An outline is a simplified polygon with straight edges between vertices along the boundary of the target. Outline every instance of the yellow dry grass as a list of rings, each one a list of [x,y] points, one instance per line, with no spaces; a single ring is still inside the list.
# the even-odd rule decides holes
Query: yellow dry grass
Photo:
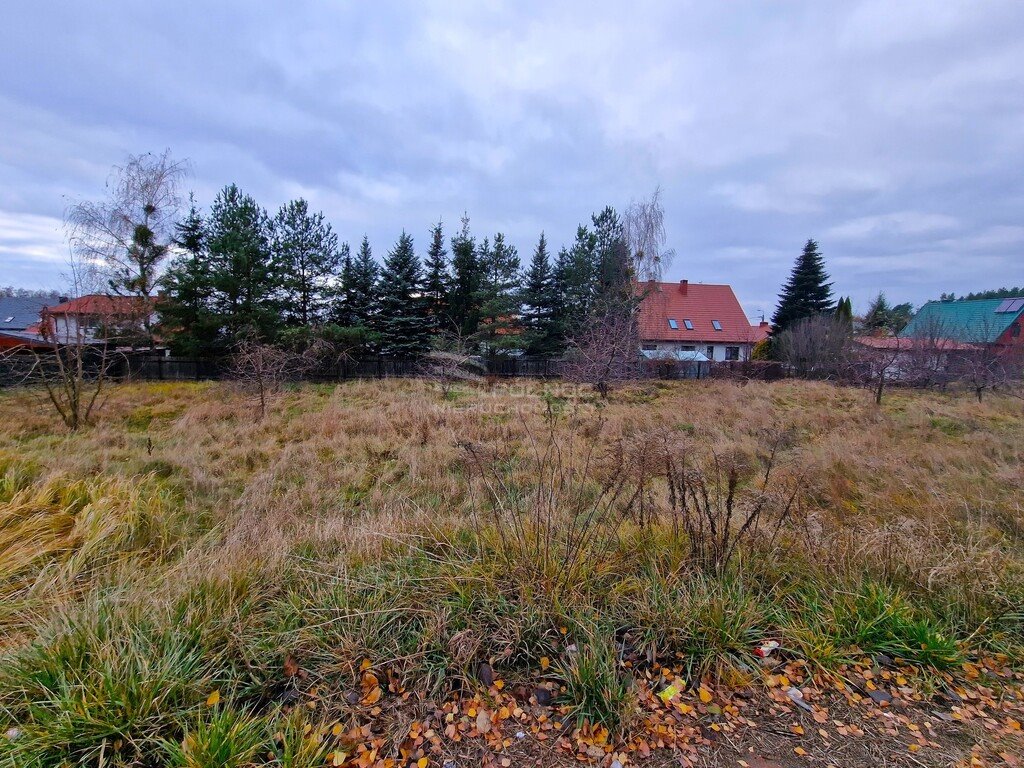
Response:
[[[334,553],[341,560],[367,560],[395,541],[465,527],[469,509],[463,442],[523,449],[529,437],[553,422],[556,436],[574,431],[603,444],[661,429],[692,436],[723,451],[754,451],[766,430],[784,425],[795,435],[789,463],[809,478],[806,536],[817,557],[838,567],[868,560],[881,568],[904,569],[922,582],[954,578],[979,588],[1019,562],[1009,546],[1024,533],[1020,499],[1024,422],[1020,400],[990,398],[981,404],[965,396],[894,391],[878,409],[867,392],[808,382],[753,383],[689,382],[638,385],[616,393],[605,403],[583,390],[534,382],[464,388],[449,400],[427,382],[397,380],[306,386],[280,394],[263,421],[243,395],[220,383],[134,384],[115,387],[96,427],[70,434],[22,393],[0,393],[0,594],[21,593],[40,580],[81,587],[85,571],[94,582],[119,559],[140,557],[154,575],[169,567],[224,574],[259,566],[272,570],[302,544]],[[171,549],[184,555],[173,565],[162,564]]]

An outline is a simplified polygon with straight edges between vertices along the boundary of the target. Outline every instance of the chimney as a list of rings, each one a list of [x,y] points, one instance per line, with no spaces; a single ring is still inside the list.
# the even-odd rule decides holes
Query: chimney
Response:
[[[768,321],[762,319],[759,324],[759,327],[764,328],[768,328],[770,324],[769,323]]]
[[[688,280],[683,278],[680,282],[680,291],[683,295],[687,295],[688,285]]]

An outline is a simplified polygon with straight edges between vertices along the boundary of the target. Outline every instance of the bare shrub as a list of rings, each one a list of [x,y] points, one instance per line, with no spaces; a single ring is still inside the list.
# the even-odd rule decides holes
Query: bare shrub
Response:
[[[838,379],[847,372],[852,356],[853,337],[848,324],[831,316],[819,315],[800,320],[778,337],[779,358],[790,367],[796,375],[807,378],[828,379]]]
[[[551,428],[539,435],[524,421],[529,455],[521,462],[521,473],[512,470],[512,456],[503,456],[474,443],[463,444],[472,478],[470,486],[474,527],[481,542],[497,537],[496,552],[510,573],[522,575],[524,582],[543,586],[553,597],[575,589],[589,568],[604,561],[613,547],[625,515],[630,490],[629,473],[621,466],[596,482],[592,473],[599,459],[597,435],[603,430],[604,421],[596,420],[562,434]]]
[[[241,391],[254,399],[258,408],[258,421],[266,416],[268,403],[273,396],[278,393],[285,382],[298,379],[317,364],[316,354],[300,354],[262,342],[253,336],[246,336],[236,347],[236,351],[231,357],[227,373],[229,377]]]
[[[609,304],[587,322],[584,328],[570,341],[563,370],[563,378],[570,382],[591,385],[604,399],[616,385],[638,378],[641,371],[639,360],[639,336],[634,305],[625,306],[617,302]]]
[[[111,314],[97,329],[88,329],[83,322],[71,322],[60,327],[44,320],[39,340],[0,355],[0,364],[5,370],[5,378],[12,379],[16,385],[25,386],[32,395],[41,393],[40,402],[53,409],[68,428],[75,431],[91,423],[104,402],[104,393],[119,355],[112,347],[116,340],[109,335],[118,324],[118,318]],[[83,291],[92,275],[91,270],[73,256],[69,265],[69,279],[77,294]]]
[[[665,475],[668,485],[668,500],[674,522],[681,523],[688,538],[692,562],[705,570],[718,574],[727,570],[739,547],[752,539],[761,539],[769,549],[773,547],[780,531],[798,513],[804,484],[799,474],[779,477],[777,462],[788,436],[778,430],[774,435],[766,437],[765,447],[752,461],[739,451],[720,452],[686,445],[665,449]]]
[[[470,344],[458,333],[443,333],[435,341],[435,347],[424,356],[420,368],[420,374],[440,388],[443,398],[447,400],[451,397],[455,386],[460,383],[478,383],[484,380],[486,368],[470,351]]]

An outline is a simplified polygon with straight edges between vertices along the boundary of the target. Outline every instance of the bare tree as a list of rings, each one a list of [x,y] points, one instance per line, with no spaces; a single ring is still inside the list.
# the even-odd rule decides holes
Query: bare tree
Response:
[[[606,398],[613,387],[626,381],[637,378],[640,374],[639,355],[640,344],[635,305],[622,306],[618,303],[611,303],[598,308],[597,312],[569,343],[563,371],[564,378],[570,382],[593,385],[602,398]]]
[[[674,256],[674,250],[664,248],[667,240],[664,222],[664,210],[661,200],[661,188],[657,186],[649,199],[631,202],[626,209],[623,219],[624,237],[632,259],[633,277],[639,284],[651,280],[660,281],[663,273],[669,267]]]
[[[907,343],[900,363],[900,376],[906,383],[922,387],[946,387],[954,378],[954,369],[957,356],[969,346],[956,340],[941,318],[934,316],[929,318],[921,318],[915,323],[914,332],[905,339]]]
[[[237,345],[228,367],[227,375],[242,392],[252,397],[258,409],[257,421],[263,419],[266,415],[269,403],[286,382],[301,378],[304,374],[317,365],[317,354],[302,354],[261,342],[255,334],[247,334]]]
[[[97,269],[106,279],[106,293],[138,298],[138,317],[134,318],[151,344],[152,336],[150,300],[154,293],[160,265],[169,252],[174,223],[181,203],[179,187],[188,169],[187,162],[173,160],[169,149],[158,155],[150,153],[130,156],[124,166],[115,166],[108,181],[106,198],[101,201],[81,201],[70,206],[66,211],[65,224],[74,254],[81,264]]]
[[[115,359],[107,333],[116,323],[116,317],[94,329],[81,322],[66,323],[60,327],[44,313],[39,340],[28,341],[25,346],[11,350],[0,359],[5,368],[17,374],[16,382],[29,388],[30,393],[38,395],[41,402],[53,409],[69,429],[77,430],[91,423],[105,401],[104,394]],[[86,289],[94,275],[88,264],[83,265],[73,254],[66,278],[76,295]]]
[[[852,334],[847,323],[828,315],[816,315],[798,321],[778,337],[779,358],[790,367],[796,375],[809,378],[834,379],[846,374],[852,358]]]

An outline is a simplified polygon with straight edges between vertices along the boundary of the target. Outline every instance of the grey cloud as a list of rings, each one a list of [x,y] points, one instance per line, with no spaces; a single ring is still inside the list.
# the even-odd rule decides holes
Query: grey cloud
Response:
[[[0,34],[0,281],[52,286],[65,248],[52,228],[69,198],[98,196],[110,167],[128,153],[167,148],[193,161],[193,189],[206,204],[224,183],[237,182],[271,208],[298,194],[322,208],[346,240],[368,235],[381,253],[405,227],[423,243],[429,226],[441,216],[452,229],[465,210],[479,233],[502,229],[527,253],[543,228],[554,246],[572,239],[576,224],[607,203],[621,206],[660,185],[665,189],[669,238],[678,255],[669,277],[732,283],[749,313],[771,312],[777,291],[806,237],[819,239],[838,291],[862,305],[878,290],[918,303],[947,290],[966,291],[1024,282],[1021,248],[1024,140],[1024,6],[1012,0],[933,2],[798,2],[770,10],[751,0],[728,7],[692,2],[526,4],[265,2],[161,5],[114,0],[99,6],[65,1],[46,4],[15,3]]]

